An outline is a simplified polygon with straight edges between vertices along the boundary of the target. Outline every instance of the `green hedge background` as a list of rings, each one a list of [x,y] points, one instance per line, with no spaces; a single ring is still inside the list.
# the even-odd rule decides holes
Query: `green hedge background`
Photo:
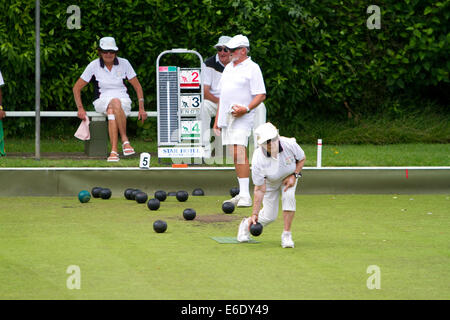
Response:
[[[41,110],[76,110],[72,93],[73,85],[89,62],[95,58],[98,41],[103,36],[114,36],[120,49],[120,56],[130,60],[144,89],[147,111],[156,110],[156,58],[162,51],[173,48],[186,48],[196,50],[205,58],[215,54],[212,46],[221,34],[232,35],[242,33],[250,38],[252,58],[262,69],[268,94],[266,102],[269,120],[282,128],[282,134],[289,135],[301,134],[308,122],[317,121],[355,119],[387,114],[396,115],[419,111],[426,107],[433,113],[448,116],[450,55],[449,40],[450,1],[428,1],[410,0],[398,1],[278,0],[182,1],[160,0],[133,1],[129,0],[95,0],[71,1],[41,0],[41,67],[42,73]],[[4,104],[8,110],[34,110],[34,0],[1,0],[0,5],[0,67],[6,84],[3,88]],[[366,22],[370,15],[365,11],[373,3],[381,8],[381,29],[368,30]],[[7,128],[9,135],[19,135],[34,131],[34,120],[19,119],[16,126]],[[78,5],[81,11],[81,29],[69,29],[66,24],[72,13],[66,13],[69,5]],[[92,98],[92,85],[83,94],[84,105],[90,105]]]

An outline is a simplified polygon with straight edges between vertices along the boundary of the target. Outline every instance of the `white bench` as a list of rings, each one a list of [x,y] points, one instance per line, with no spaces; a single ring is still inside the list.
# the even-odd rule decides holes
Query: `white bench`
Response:
[[[91,139],[86,141],[85,142],[85,153],[89,156],[106,156],[108,153],[108,137],[106,117],[104,114],[93,111],[87,111],[87,116],[91,118],[90,126],[90,133]],[[40,111],[40,117],[77,117],[77,111]],[[11,117],[36,117],[36,111],[6,111],[6,118]],[[148,117],[157,117],[157,111],[151,111],[146,113]],[[139,112],[135,111],[130,113],[129,117],[137,118]],[[73,127],[73,131],[74,133],[78,127]]]
[[[77,111],[40,111],[40,117],[77,117]],[[35,117],[36,111],[6,111],[6,117]],[[104,114],[93,111],[87,111],[88,117],[96,117],[106,119],[106,117]],[[157,111],[147,112],[148,117],[157,117]],[[135,111],[130,113],[129,117],[137,117],[139,112]],[[91,120],[95,121],[98,119],[93,119]]]

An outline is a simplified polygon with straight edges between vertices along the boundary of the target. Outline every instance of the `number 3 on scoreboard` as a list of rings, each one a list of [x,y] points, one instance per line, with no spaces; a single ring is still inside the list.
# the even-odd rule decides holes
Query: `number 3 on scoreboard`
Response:
[[[196,108],[199,107],[200,103],[200,101],[199,97],[196,96],[192,97],[193,104],[192,102],[192,107]]]

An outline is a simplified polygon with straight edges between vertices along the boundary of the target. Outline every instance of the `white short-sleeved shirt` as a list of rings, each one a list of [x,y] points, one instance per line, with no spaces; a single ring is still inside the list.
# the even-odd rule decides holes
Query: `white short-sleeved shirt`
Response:
[[[248,106],[253,99],[258,94],[265,94],[266,92],[263,76],[260,67],[248,57],[247,59],[235,66],[233,62],[230,62],[225,68],[219,83],[220,97],[220,103],[218,121],[218,127],[223,128],[227,127],[227,113],[229,113],[233,104]],[[253,108],[250,112],[238,118],[233,121],[232,128],[237,129],[250,129],[253,127],[253,123],[255,110]]]
[[[210,93],[218,98],[220,94],[219,87],[219,83],[222,76],[222,73],[225,66],[221,62],[217,53],[216,55],[207,59],[203,65],[204,69],[203,78],[203,84],[210,87]]]
[[[125,79],[129,80],[136,77],[136,73],[127,59],[117,57],[118,64],[114,64],[110,72],[106,66],[102,67],[100,57],[90,63],[83,72],[80,78],[87,82],[93,81],[94,85],[95,98],[94,99],[111,97],[112,98],[130,98],[127,92],[127,88],[124,83]]]
[[[295,138],[280,137],[280,151],[276,159],[269,156],[260,145],[254,152],[252,159],[252,180],[255,186],[263,185],[266,181],[266,190],[274,190],[279,188],[283,180],[294,172],[296,168],[296,162],[305,159],[305,154],[301,147],[297,143]]]
[[[4,84],[4,82],[1,72],[0,73],[0,86],[3,86]]]

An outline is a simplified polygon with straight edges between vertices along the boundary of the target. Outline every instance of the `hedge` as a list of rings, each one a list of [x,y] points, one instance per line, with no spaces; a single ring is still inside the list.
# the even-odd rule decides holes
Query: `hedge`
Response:
[[[284,134],[293,134],[302,130],[302,123],[319,119],[343,119],[350,116],[362,117],[386,111],[400,113],[412,108],[417,109],[432,100],[437,112],[448,112],[449,90],[449,1],[430,1],[408,0],[401,1],[317,0],[262,0],[258,1],[244,0],[219,1],[205,0],[181,1],[159,0],[134,1],[128,0],[93,0],[73,1],[41,0],[41,67],[42,73],[41,110],[75,110],[71,88],[88,63],[95,58],[98,41],[103,35],[116,37],[121,56],[127,58],[134,66],[144,90],[147,110],[156,110],[156,58],[162,51],[173,48],[189,48],[197,51],[205,58],[214,54],[212,46],[221,34],[232,35],[242,33],[250,38],[252,59],[261,65],[268,93],[267,98],[268,118],[277,125],[282,125]],[[4,104],[9,110],[34,110],[34,0],[3,0],[0,4],[0,67],[6,84],[3,88]],[[376,4],[380,9],[381,29],[369,29],[366,22],[372,14],[366,12],[370,4]],[[73,13],[67,12],[69,5],[77,5],[80,9],[81,29],[69,29],[67,24]],[[21,119],[17,127],[8,129],[11,135],[35,130],[31,119]],[[92,99],[92,86],[82,94],[86,106]]]

